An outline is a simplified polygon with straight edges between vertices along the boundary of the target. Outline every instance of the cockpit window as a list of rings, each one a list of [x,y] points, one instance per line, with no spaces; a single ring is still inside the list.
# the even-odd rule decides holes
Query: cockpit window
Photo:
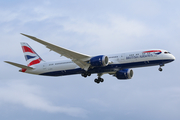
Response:
[[[172,54],[169,52],[163,52],[166,54]]]

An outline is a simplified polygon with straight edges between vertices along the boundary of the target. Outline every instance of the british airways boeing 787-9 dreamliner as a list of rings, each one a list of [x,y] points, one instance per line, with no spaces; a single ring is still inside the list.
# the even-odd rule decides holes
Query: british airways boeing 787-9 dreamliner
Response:
[[[19,64],[13,62],[5,61],[5,62],[15,66],[21,68],[20,72],[28,73],[32,74],[48,76],[60,76],[69,75],[80,74],[84,77],[90,76],[92,74],[96,73],[98,77],[98,78],[94,80],[97,84],[104,81],[104,79],[100,77],[104,74],[109,74],[115,76],[117,79],[122,80],[131,79],[133,76],[133,70],[130,68],[144,67],[149,66],[153,66],[158,65],[159,66],[159,71],[162,71],[162,66],[163,66],[167,63],[171,62],[175,60],[175,57],[169,52],[165,50],[159,49],[155,49],[140,51],[124,53],[109,55],[102,55],[92,56],[83,54],[66,49],[52,44],[39,39],[35,37],[24,34],[21,34],[29,38],[44,45],[51,50],[56,52],[63,56],[64,56],[70,59],[71,60],[64,61],[60,61],[46,62],[26,43],[21,43],[25,58],[27,62],[27,66]]]

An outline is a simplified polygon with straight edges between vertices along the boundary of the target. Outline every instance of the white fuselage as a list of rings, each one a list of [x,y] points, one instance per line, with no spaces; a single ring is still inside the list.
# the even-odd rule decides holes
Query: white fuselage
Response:
[[[111,55],[108,55],[109,60],[109,64],[107,66],[103,67],[93,67],[88,70],[91,73],[108,73],[127,68],[145,67],[148,66],[160,65],[162,66],[167,63],[171,62],[175,60],[175,57],[171,54],[165,50],[158,50],[162,52],[160,52],[151,50],[146,50],[148,51],[140,51],[124,53]],[[68,61],[58,61],[46,62],[42,62],[36,65],[31,66],[35,69],[31,70],[27,70],[24,72],[28,73],[41,75],[54,76],[59,76],[76,74],[80,74],[84,72],[84,70],[82,69],[76,64],[70,60],[66,60]]]

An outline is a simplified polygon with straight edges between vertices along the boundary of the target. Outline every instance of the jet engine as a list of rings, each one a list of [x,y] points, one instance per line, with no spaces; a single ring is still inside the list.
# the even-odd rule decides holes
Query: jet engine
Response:
[[[115,75],[117,78],[118,79],[125,79],[123,80],[127,79],[131,79],[133,76],[133,70],[131,69],[122,69],[124,70],[117,71]]]
[[[108,65],[108,61],[109,61],[108,57],[104,55],[99,55],[101,56],[96,56],[91,58],[90,60],[90,64],[95,67],[99,67],[106,66]]]

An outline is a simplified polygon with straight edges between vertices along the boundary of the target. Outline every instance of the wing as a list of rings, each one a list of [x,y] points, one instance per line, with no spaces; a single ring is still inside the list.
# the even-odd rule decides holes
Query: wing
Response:
[[[87,71],[89,69],[90,65],[90,64],[85,61],[91,60],[90,59],[91,57],[87,55],[76,52],[60,47],[44,41],[39,39],[35,37],[20,33],[23,35],[31,39],[44,45],[51,50],[56,52],[62,55],[63,56],[67,57],[68,58],[69,58],[81,68]]]

